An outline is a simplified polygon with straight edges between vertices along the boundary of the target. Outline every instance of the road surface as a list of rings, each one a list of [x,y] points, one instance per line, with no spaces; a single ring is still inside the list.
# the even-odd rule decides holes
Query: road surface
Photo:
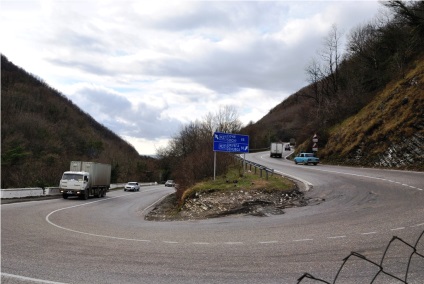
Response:
[[[125,192],[121,190],[109,192],[106,198],[92,198],[85,200],[71,198],[9,204],[1,206],[1,261],[2,283],[296,283],[305,272],[332,283],[345,258],[353,251],[362,254],[369,260],[379,263],[386,248],[393,236],[398,236],[402,241],[393,241],[383,261],[384,272],[378,276],[379,283],[400,283],[391,276],[405,278],[406,270],[409,283],[424,283],[424,258],[414,253],[410,245],[424,256],[424,237],[417,242],[424,229],[424,173],[330,166],[326,165],[310,166],[297,165],[284,159],[270,158],[268,152],[247,154],[246,158],[272,168],[279,173],[301,180],[308,188],[307,196],[316,201],[311,206],[287,209],[284,215],[264,217],[228,217],[200,221],[146,222],[143,217],[153,204],[174,190],[163,185],[142,187],[139,192]],[[378,269],[367,261],[353,256],[344,266],[336,283],[370,283]],[[413,257],[407,265],[411,253]]]

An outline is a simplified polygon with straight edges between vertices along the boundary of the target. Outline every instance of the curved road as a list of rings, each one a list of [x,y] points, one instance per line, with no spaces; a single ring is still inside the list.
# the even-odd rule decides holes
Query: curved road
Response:
[[[392,243],[383,262],[384,271],[401,278],[405,278],[409,257],[414,250],[406,244],[417,247],[417,252],[424,255],[424,237],[415,245],[424,229],[424,173],[330,166],[326,165],[310,166],[297,165],[284,159],[270,158],[268,152],[245,155],[247,159],[268,166],[285,175],[301,180],[308,188],[307,194],[313,205],[304,207],[287,209],[284,215],[265,217],[229,217],[200,221],[158,222],[144,221],[143,216],[155,202],[174,190],[162,186],[142,187],[139,192],[112,191],[105,198],[84,200],[74,199],[58,199],[1,205],[1,283],[287,283],[295,283],[305,272],[331,283],[344,260],[352,251],[360,253],[370,260],[379,263],[387,246],[394,235],[400,237],[405,243],[398,241]],[[370,283],[378,269],[367,261],[353,257],[347,261],[340,274],[338,283]],[[424,283],[424,258],[414,254],[409,265],[408,283]],[[391,276],[381,273],[377,283],[399,283]]]

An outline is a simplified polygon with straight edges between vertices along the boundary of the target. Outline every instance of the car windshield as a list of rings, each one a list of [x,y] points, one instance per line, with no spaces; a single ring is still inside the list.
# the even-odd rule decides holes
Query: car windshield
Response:
[[[129,182],[128,185],[137,185],[137,183],[135,182]]]

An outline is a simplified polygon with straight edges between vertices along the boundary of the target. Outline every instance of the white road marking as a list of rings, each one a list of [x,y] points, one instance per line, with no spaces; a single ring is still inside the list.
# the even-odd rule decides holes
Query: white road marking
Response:
[[[25,281],[29,281],[34,282],[46,284],[66,284],[63,282],[58,282],[45,280],[33,278],[27,277],[1,272],[1,276],[3,276],[17,279]],[[6,278],[6,283],[8,282]]]
[[[372,232],[360,233],[363,235],[369,235],[378,233],[374,231]]]
[[[298,240],[293,240],[293,242],[302,242],[309,241],[313,241],[313,239],[296,239]]]
[[[420,188],[411,186],[400,182],[387,179],[383,178],[376,177],[359,174],[357,174],[342,172],[334,171],[321,169],[311,168],[313,170],[324,172],[326,172],[338,174],[342,174],[347,175],[360,177],[384,181],[394,183],[407,187],[416,189],[421,191],[424,189]]]
[[[279,242],[277,241],[262,241],[258,243],[262,244],[274,244]]]
[[[326,237],[329,239],[333,239],[346,238],[346,236],[344,235],[342,236],[338,236]]]
[[[406,228],[404,227],[401,227],[397,228],[389,229],[392,231],[402,230]]]
[[[164,243],[173,244],[177,244],[180,242],[172,241],[163,241]]]

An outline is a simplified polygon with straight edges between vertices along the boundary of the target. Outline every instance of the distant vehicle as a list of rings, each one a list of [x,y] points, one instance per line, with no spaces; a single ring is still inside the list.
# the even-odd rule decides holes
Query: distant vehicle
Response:
[[[291,149],[290,144],[286,144],[285,147],[284,151],[285,150],[286,151],[290,151]]]
[[[172,180],[167,180],[165,184],[165,187],[174,187],[175,185],[174,181]]]
[[[125,185],[124,190],[125,191],[139,191],[140,189],[138,182],[129,182]]]
[[[319,158],[315,157],[313,153],[300,153],[299,155],[294,158],[295,165],[296,164],[300,163],[306,165],[307,165],[310,163],[314,164],[312,165],[317,165],[319,162]]]
[[[270,148],[270,157],[275,157],[280,158],[282,157],[283,149],[283,143],[281,142],[272,142]]]
[[[110,187],[111,169],[111,165],[92,162],[76,161],[70,161],[70,171],[65,171],[59,183],[60,192],[65,200],[70,196],[77,196],[82,199],[88,199],[89,196],[100,197],[104,197],[109,189]]]

